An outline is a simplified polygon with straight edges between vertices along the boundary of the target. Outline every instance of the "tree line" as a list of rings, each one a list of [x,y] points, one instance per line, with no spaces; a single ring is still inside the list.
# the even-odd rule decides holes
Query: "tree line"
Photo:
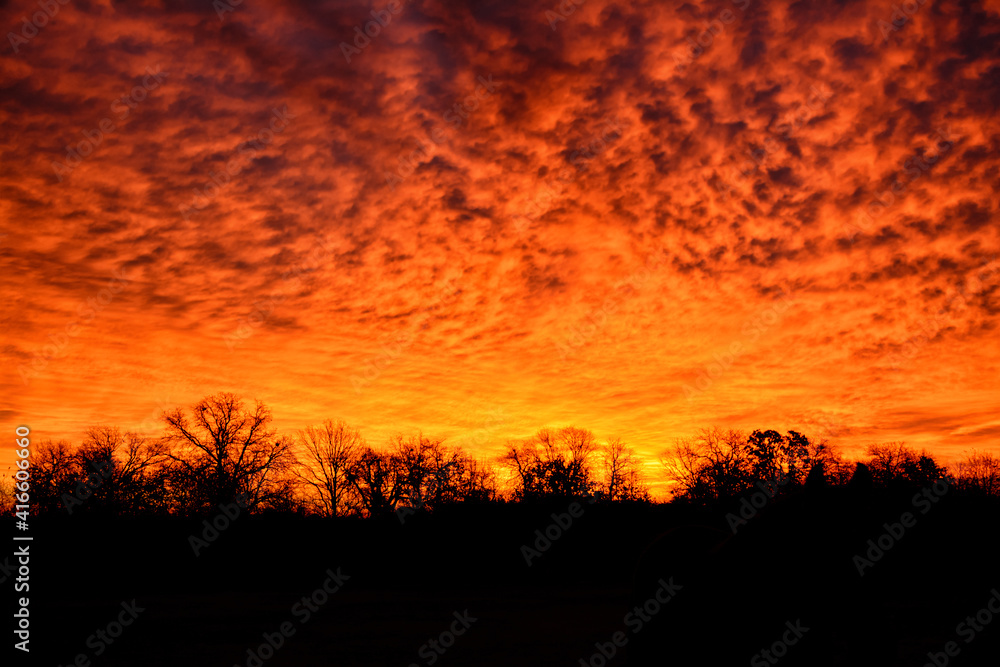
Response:
[[[617,437],[600,442],[590,430],[573,427],[542,429],[529,438],[507,442],[500,457],[483,458],[425,435],[392,435],[381,447],[370,446],[360,431],[341,420],[331,420],[288,436],[273,429],[271,412],[261,401],[248,401],[228,392],[205,397],[188,411],[178,408],[162,414],[163,435],[151,438],[112,426],[91,427],[80,445],[74,447],[64,442],[41,442],[31,450],[31,500],[36,512],[120,516],[198,516],[212,513],[221,504],[238,502],[252,513],[287,513],[336,517],[380,517],[402,512],[430,512],[450,504],[526,502],[585,497],[603,503],[651,503],[650,475],[635,452]],[[969,494],[1000,496],[1000,458],[988,453],[970,452],[952,473],[924,451],[919,453],[901,443],[872,444],[859,462],[846,459],[829,443],[812,441],[797,431],[709,429],[666,448],[660,460],[662,480],[670,485],[673,502],[711,505],[742,494],[760,481],[782,478],[782,493],[792,493],[806,485],[860,485],[887,489],[927,485],[944,476]],[[10,482],[0,485],[0,510],[12,512],[15,498]]]
[[[1000,496],[1000,458],[990,453],[972,451],[951,471],[925,451],[919,452],[901,442],[875,443],[868,445],[859,461],[845,458],[837,448],[824,441],[811,441],[802,434],[792,430],[782,434],[774,430],[755,430],[750,433],[734,429],[705,428],[694,438],[680,440],[666,451],[660,462],[673,486],[673,496],[676,501],[703,504],[712,504],[741,495],[761,481],[780,481],[787,492],[807,486],[853,486],[872,489],[901,490],[927,487],[943,477],[959,490],[971,495]]]

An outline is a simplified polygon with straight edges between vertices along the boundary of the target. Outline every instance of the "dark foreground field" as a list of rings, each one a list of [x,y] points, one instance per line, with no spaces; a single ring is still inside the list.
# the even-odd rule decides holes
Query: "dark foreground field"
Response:
[[[31,526],[31,665],[87,665],[201,666],[566,665],[838,665],[998,665],[1000,638],[1000,612],[997,504],[945,493],[935,502],[914,502],[913,494],[861,495],[840,489],[799,495],[768,504],[733,535],[722,508],[712,512],[672,506],[612,507],[582,504],[582,513],[543,551],[527,566],[521,550],[569,509],[569,501],[544,507],[511,506],[455,509],[398,521],[313,520],[240,516],[196,557],[187,538],[204,530],[200,522],[184,520],[37,521]],[[859,574],[854,555],[863,555],[888,529],[899,534],[882,538],[888,549]],[[118,618],[130,622],[116,639],[97,631],[116,633]],[[9,601],[14,595],[10,578],[3,584]],[[311,610],[301,600],[314,595]]]

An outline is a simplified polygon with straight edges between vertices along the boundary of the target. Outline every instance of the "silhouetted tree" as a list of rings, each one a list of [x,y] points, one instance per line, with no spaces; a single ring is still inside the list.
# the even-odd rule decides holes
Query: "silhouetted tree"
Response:
[[[632,449],[626,446],[620,438],[614,438],[609,440],[602,449],[602,463],[604,478],[604,482],[599,495],[604,499],[612,502],[625,501],[649,501],[649,490],[642,477],[641,462]]]
[[[938,479],[947,475],[947,470],[937,464],[933,457],[926,452],[919,453],[899,441],[881,444],[870,444],[866,450],[867,457],[865,462],[871,471],[874,485],[880,488],[928,486]]]
[[[908,465],[906,469],[906,475],[908,480],[914,485],[918,485],[922,487],[930,486],[936,480],[949,477],[949,473],[946,467],[939,465],[931,455],[924,451],[917,459],[915,465]]]
[[[299,439],[303,453],[295,470],[296,476],[310,489],[309,502],[322,514],[328,516],[339,516],[352,513],[359,507],[355,487],[348,479],[350,472],[366,446],[360,432],[341,421],[326,420],[321,427],[310,427],[300,432]]]
[[[660,459],[673,486],[673,497],[688,502],[711,503],[738,495],[750,489],[757,481],[780,481],[779,488],[782,493],[804,484],[807,473],[818,463],[822,463],[824,475],[829,474],[834,483],[845,483],[850,474],[850,469],[839,454],[827,443],[813,443],[804,435],[791,429],[784,435],[775,430],[755,430],[748,436],[743,431],[715,427],[701,430],[695,438],[678,440]]]
[[[973,450],[957,465],[957,484],[960,489],[973,494],[994,497],[1000,496],[1000,458],[987,452],[978,452]]]
[[[427,438],[421,435],[408,437],[399,435],[390,440],[393,464],[397,467],[400,482],[399,505],[413,509],[430,511],[444,505],[462,502],[488,502],[496,499],[496,481],[494,472],[485,464],[470,457],[460,448],[450,448],[439,440]]]
[[[11,516],[15,510],[15,489],[13,479],[0,478],[0,516]]]
[[[672,492],[676,499],[695,502],[710,502],[734,496],[749,486],[753,477],[752,466],[745,444],[747,436],[741,431],[715,427],[708,429],[702,429],[694,439],[679,439],[660,459],[669,479],[674,485]]]
[[[807,475],[804,485],[808,490],[812,491],[827,487],[827,481],[824,468],[824,463],[821,461],[814,464]]]
[[[361,509],[369,517],[385,516],[394,512],[404,486],[399,477],[399,467],[390,455],[378,452],[370,447],[366,447],[350,469],[347,479],[357,492]]]
[[[266,505],[281,505],[287,501],[289,486],[283,475],[294,463],[291,441],[277,435],[269,426],[272,419],[270,410],[258,400],[251,407],[233,393],[221,393],[204,398],[194,406],[190,419],[180,408],[166,413],[162,417],[166,425],[165,441],[172,447],[166,455],[172,460],[171,481],[175,497],[182,507],[195,512],[211,511],[218,503],[231,503],[241,499],[251,511]]]
[[[478,503],[495,502],[498,498],[498,484],[496,471],[488,461],[478,460],[463,452],[459,459],[459,473],[457,479],[457,498],[463,502]]]
[[[826,483],[835,486],[842,486],[848,483],[855,470],[854,462],[846,460],[837,448],[824,440],[818,442],[809,440],[808,447],[808,460],[812,466],[823,464],[823,473]]]
[[[78,467],[68,443],[61,441],[54,443],[50,441],[44,441],[32,447],[29,459],[31,463],[30,470],[31,479],[30,496],[31,502],[39,514],[51,513],[65,509],[63,502],[63,495],[73,493],[78,482]]]
[[[85,511],[120,516],[134,516],[142,514],[165,512],[167,507],[165,476],[159,465],[166,459],[164,443],[150,440],[136,433],[109,426],[97,426],[89,429],[83,443],[74,454],[78,475],[83,476],[96,471],[99,475],[96,486],[79,509]]]
[[[509,443],[507,452],[501,457],[501,462],[514,473],[514,497],[521,500],[535,500],[547,497],[584,497],[592,494],[595,486],[589,466],[589,460],[597,447],[596,439],[590,431],[573,427],[566,427],[558,430],[542,429],[531,438],[518,442]]]
[[[916,463],[916,453],[900,442],[892,442],[881,444],[870,444],[866,449],[867,458],[865,462],[867,466],[871,471],[873,482],[877,487],[886,487],[895,480],[903,478],[907,467],[913,467]]]
[[[461,469],[459,452],[449,450],[440,440],[433,440],[422,435],[406,437],[398,435],[390,439],[391,457],[392,462],[398,469],[397,474],[400,484],[399,499],[404,505],[413,509],[430,509],[445,502],[454,501],[458,498],[457,485]]]
[[[795,485],[802,483],[811,465],[808,438],[795,431],[790,431],[784,436],[774,430],[754,430],[747,439],[745,447],[749,460],[751,474],[754,480],[769,480],[781,477],[787,478],[786,484]]]
[[[259,400],[250,405],[230,392],[204,398],[186,414],[181,408],[164,413],[165,436],[155,440],[112,426],[92,427],[76,450],[65,443],[42,442],[32,449],[32,501],[39,513],[78,508],[83,512],[125,516],[164,512],[187,514],[211,512],[220,503],[242,502],[253,511],[300,512],[304,507],[295,486],[306,489],[305,502],[311,510],[328,516],[384,516],[399,510],[430,511],[453,503],[498,501],[497,468],[433,437],[396,435],[382,452],[367,446],[359,431],[338,420],[298,432],[301,461],[296,461],[292,442],[271,429],[271,413]],[[717,427],[701,430],[694,438],[678,440],[662,457],[675,500],[713,504],[751,490],[756,482],[785,477],[781,492],[804,483],[811,488],[847,484],[853,489],[926,487],[950,473],[925,451],[919,454],[902,443],[873,444],[867,448],[865,461],[853,465],[826,441],[813,442],[797,431],[755,430],[750,433]],[[592,496],[611,502],[650,500],[639,457],[617,437],[599,447],[591,430],[568,427],[540,430],[530,438],[511,442],[500,460],[514,478],[509,496],[521,501]],[[977,494],[1000,496],[1000,457],[972,452],[959,466],[958,487]],[[0,506],[10,506],[11,490],[0,486]],[[599,463],[599,480],[591,471]]]

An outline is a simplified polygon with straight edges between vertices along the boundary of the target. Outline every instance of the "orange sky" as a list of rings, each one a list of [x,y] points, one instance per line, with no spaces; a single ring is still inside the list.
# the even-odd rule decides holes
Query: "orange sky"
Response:
[[[923,2],[894,30],[892,2],[583,2],[563,18],[556,2],[406,2],[367,44],[354,32],[387,4],[248,0],[219,16],[210,2],[70,2],[27,39],[6,37],[0,52],[0,259],[4,312],[1,422],[9,435],[0,463],[11,461],[14,426],[27,423],[36,439],[80,438],[87,426],[108,423],[156,434],[158,412],[227,389],[266,401],[282,430],[344,417],[378,444],[389,432],[422,430],[488,454],[546,424],[587,426],[601,438],[620,435],[652,461],[665,445],[706,425],[796,429],[853,447],[898,438],[952,460],[970,447],[999,451],[997,312],[1000,308],[997,215],[1000,79],[998,3]],[[17,0],[0,9],[0,28],[18,35],[36,3]]]

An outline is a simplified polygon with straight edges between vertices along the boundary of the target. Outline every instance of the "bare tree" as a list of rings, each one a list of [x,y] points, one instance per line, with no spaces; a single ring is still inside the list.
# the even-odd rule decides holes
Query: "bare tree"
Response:
[[[591,494],[594,484],[590,468],[590,459],[597,447],[596,439],[591,431],[572,427],[566,427],[558,430],[542,429],[532,437],[521,441],[511,441],[500,460],[514,475],[514,497],[522,500],[542,498],[548,496],[571,497],[587,496]]]
[[[633,449],[625,445],[620,437],[608,440],[602,451],[602,462],[604,477],[604,487],[601,495],[606,499],[612,502],[624,501],[647,500],[649,496],[648,488],[642,478],[641,461],[636,455]]]
[[[444,505],[463,502],[487,502],[497,499],[497,485],[495,472],[489,465],[470,456],[460,447],[448,447],[440,440],[426,438],[421,435],[408,437],[397,436],[390,440],[393,460],[398,467],[401,488],[399,498],[408,508],[433,510]]]
[[[312,490],[311,499],[325,516],[341,516],[352,512],[357,506],[355,487],[348,480],[350,471],[366,446],[360,431],[351,427],[344,421],[326,420],[321,427],[309,427],[299,433],[299,442],[304,453],[295,471],[296,477]]]
[[[620,499],[623,479],[627,473],[630,452],[620,438],[613,438],[608,441],[603,452],[603,464],[605,484],[604,495],[608,500],[615,501]]]
[[[844,458],[839,449],[824,439],[817,442],[809,441],[807,458],[811,465],[821,464],[824,478],[828,483],[838,486],[846,485],[851,478],[855,470],[855,463]]]
[[[15,489],[13,480],[5,478],[0,478],[0,516],[9,516],[13,515],[15,508]]]
[[[694,439],[678,439],[674,446],[668,449],[660,459],[669,480],[674,484],[673,495],[678,498],[703,502],[734,496],[747,486],[752,475],[750,458],[745,448],[746,436],[742,431],[714,427],[710,429],[702,429]]]
[[[989,496],[1000,496],[1000,457],[994,455],[987,452],[979,452],[973,450],[958,464],[957,477],[959,488],[977,494]]]
[[[476,502],[481,503],[492,502],[498,499],[498,483],[496,471],[488,461],[478,460],[463,452],[460,456],[460,471],[457,478],[457,498],[465,502]]]
[[[893,480],[903,476],[907,466],[915,464],[917,454],[900,441],[880,444],[871,444],[866,447],[866,454],[868,458],[866,463],[872,474],[874,482],[880,486],[884,486]]]
[[[193,407],[190,419],[180,408],[163,414],[166,427],[165,441],[173,447],[167,454],[174,464],[174,482],[180,495],[197,511],[205,511],[219,504],[241,501],[251,510],[271,504],[280,505],[287,501],[287,488],[281,476],[295,463],[291,440],[279,436],[269,427],[272,419],[270,410],[258,400],[251,407],[233,393],[220,393],[204,398]]]
[[[390,438],[390,448],[392,461],[397,466],[399,483],[399,500],[412,509],[431,508],[441,503],[447,496],[452,495],[453,478],[458,474],[458,460],[457,453],[449,451],[440,440],[434,440],[420,435],[407,437],[397,435]]]
[[[514,488],[513,497],[520,500],[542,494],[543,479],[539,479],[539,469],[542,464],[542,460],[537,451],[530,441],[520,441],[510,440],[507,445],[507,449],[499,459],[501,465],[510,470],[514,478],[513,483]]]
[[[404,484],[400,478],[399,467],[392,456],[378,452],[367,446],[361,453],[350,470],[347,479],[357,493],[362,511],[370,517],[384,516],[393,513],[403,491]]]
[[[900,441],[881,444],[870,444],[866,450],[867,458],[865,462],[870,470],[875,484],[881,487],[906,485],[917,486],[925,486],[948,474],[946,469],[938,465],[932,456],[925,451],[918,453]]]
[[[62,498],[65,494],[72,493],[78,480],[76,461],[68,444],[64,441],[57,442],[43,441],[32,448],[30,453],[31,471],[31,501],[40,513],[54,512],[64,507]]]
[[[85,474],[94,471],[100,472],[100,480],[87,503],[89,509],[117,515],[133,515],[166,510],[164,478],[158,467],[166,459],[165,444],[159,441],[152,441],[136,433],[111,426],[97,426],[89,429],[83,443],[73,455],[80,473]]]
[[[598,443],[592,431],[575,427],[565,427],[557,431],[555,435],[558,444],[568,452],[570,461],[578,461],[586,468],[591,457],[598,450]]]

